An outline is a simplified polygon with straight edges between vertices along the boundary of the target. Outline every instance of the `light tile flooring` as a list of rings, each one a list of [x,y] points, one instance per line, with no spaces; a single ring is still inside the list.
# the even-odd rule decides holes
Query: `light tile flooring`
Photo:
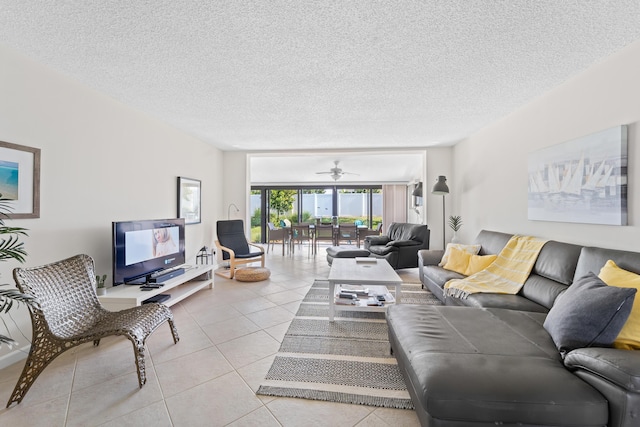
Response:
[[[99,347],[86,344],[70,350],[55,360],[39,377],[21,404],[0,410],[0,425],[7,426],[270,426],[419,426],[415,412],[290,398],[276,398],[254,395],[271,364],[282,339],[304,296],[315,279],[328,277],[329,269],[323,247],[316,256],[309,255],[306,247],[298,247],[293,255],[284,255],[278,247],[267,255],[266,265],[273,272],[268,282],[244,283],[215,276],[215,288],[203,290],[172,307],[181,340],[177,345],[173,344],[168,326],[164,325],[147,340],[147,384],[139,390],[131,344],[126,338],[116,337],[103,339]],[[0,371],[0,402],[7,402],[24,364],[24,360]]]

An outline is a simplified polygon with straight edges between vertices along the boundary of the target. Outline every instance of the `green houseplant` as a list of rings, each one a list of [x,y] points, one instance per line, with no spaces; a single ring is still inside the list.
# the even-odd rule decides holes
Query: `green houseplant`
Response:
[[[97,293],[99,295],[104,295],[106,294],[106,290],[105,283],[107,276],[106,274],[102,275],[103,276],[96,275]]]
[[[7,261],[13,259],[23,263],[27,254],[22,243],[19,236],[27,236],[26,229],[18,227],[10,227],[5,224],[5,219],[9,218],[10,207],[8,199],[4,198],[0,193],[0,261]],[[29,304],[33,302],[33,297],[21,293],[16,289],[0,289],[0,319],[8,332],[8,328],[1,314],[9,312],[15,303],[24,303]],[[4,344],[10,347],[17,343],[10,337],[0,334],[0,346]],[[2,286],[8,286],[8,284],[3,284]]]
[[[461,216],[453,216],[453,215],[449,217],[449,226],[453,231],[454,233],[452,239],[452,243],[458,243],[458,240],[457,233],[460,229],[462,227],[463,223]]]

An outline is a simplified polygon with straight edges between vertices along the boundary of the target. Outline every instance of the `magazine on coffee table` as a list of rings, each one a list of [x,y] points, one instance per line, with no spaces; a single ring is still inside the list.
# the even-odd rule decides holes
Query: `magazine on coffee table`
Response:
[[[372,306],[384,306],[395,302],[394,295],[390,293],[388,289],[384,286],[373,286],[353,285],[338,285],[335,290],[334,302],[338,305],[353,305],[361,307]]]
[[[358,296],[368,296],[369,294],[369,288],[362,285],[340,285],[340,289],[345,292],[356,294]]]

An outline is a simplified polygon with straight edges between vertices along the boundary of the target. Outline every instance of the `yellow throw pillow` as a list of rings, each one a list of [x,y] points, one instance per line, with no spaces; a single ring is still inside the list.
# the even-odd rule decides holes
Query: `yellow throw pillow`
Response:
[[[640,350],[640,275],[634,273],[623,269],[617,266],[614,261],[608,260],[604,267],[600,271],[599,278],[608,285],[612,286],[637,289],[631,313],[618,336],[612,345],[616,348],[631,350]]]
[[[446,264],[452,248],[456,248],[456,249],[464,251],[472,255],[477,255],[481,248],[481,245],[469,245],[453,243],[448,243],[444,254],[439,264],[440,267],[444,267]]]
[[[468,267],[471,254],[463,250],[460,250],[454,247],[451,247],[447,262],[443,268],[448,270],[458,272],[456,273],[464,274]]]
[[[470,257],[468,266],[464,274],[468,276],[472,275],[487,268],[491,264],[497,259],[497,255],[487,255],[483,256],[477,255],[471,255]]]

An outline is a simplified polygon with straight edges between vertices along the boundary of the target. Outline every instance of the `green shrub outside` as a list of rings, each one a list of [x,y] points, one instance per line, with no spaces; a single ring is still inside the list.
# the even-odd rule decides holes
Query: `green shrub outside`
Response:
[[[260,226],[261,216],[261,209],[259,208],[255,210],[251,218],[251,227],[258,227]]]

